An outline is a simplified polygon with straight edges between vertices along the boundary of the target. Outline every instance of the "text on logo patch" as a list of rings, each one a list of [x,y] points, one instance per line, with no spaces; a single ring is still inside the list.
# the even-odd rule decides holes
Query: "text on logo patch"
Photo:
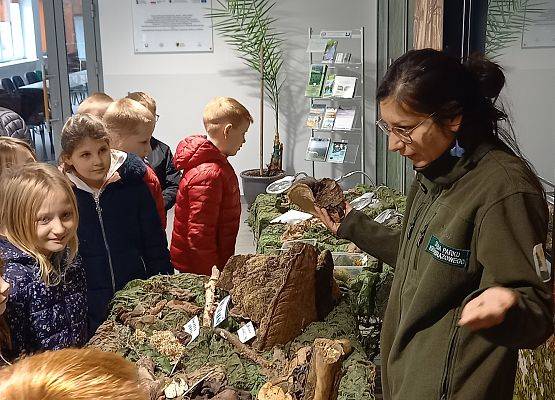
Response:
[[[434,259],[447,264],[457,267],[465,269],[468,267],[470,252],[469,250],[459,249],[453,248],[445,245],[441,243],[439,239],[434,235],[432,235],[426,247],[426,252],[430,253]]]

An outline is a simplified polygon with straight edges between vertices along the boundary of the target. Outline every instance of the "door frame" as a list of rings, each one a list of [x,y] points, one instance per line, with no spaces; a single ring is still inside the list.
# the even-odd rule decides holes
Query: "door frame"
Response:
[[[66,44],[66,35],[63,0],[42,0],[45,19],[45,27],[48,61],[45,77],[49,82],[50,110],[50,117],[48,122],[52,130],[55,154],[55,159],[59,157],[61,148],[60,143],[60,136],[64,123],[72,114],[69,80],[67,51]],[[98,0],[82,0],[84,33],[85,39],[87,75],[88,81],[88,92],[91,93],[103,90],[102,70],[98,10]]]

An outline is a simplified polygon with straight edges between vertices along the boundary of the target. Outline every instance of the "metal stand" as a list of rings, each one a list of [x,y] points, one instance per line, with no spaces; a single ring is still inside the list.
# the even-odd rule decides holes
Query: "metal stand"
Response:
[[[368,175],[364,173],[366,168],[365,152],[366,142],[365,76],[365,63],[364,40],[365,36],[364,27],[348,30],[323,30],[315,34],[311,26],[308,31],[308,38],[334,39],[338,40],[338,45],[355,40],[359,40],[360,50],[359,57],[352,62],[341,63],[327,62],[328,70],[333,69],[337,71],[347,71],[351,77],[355,73],[357,77],[357,84],[354,98],[322,97],[310,98],[310,109],[314,105],[315,101],[333,104],[356,104],[359,112],[358,123],[360,126],[347,131],[339,130],[331,130],[311,129],[310,138],[314,137],[316,133],[329,135],[333,137],[336,135],[360,135],[360,146],[354,150],[355,156],[353,163],[358,165],[360,162],[361,179],[361,183],[365,183]],[[309,55],[310,64],[322,62],[314,59],[312,51]],[[312,175],[316,178],[316,162],[312,161]],[[360,151],[359,163],[355,162]],[[347,152],[349,152],[349,143],[347,146]],[[356,53],[351,56],[357,57]],[[344,164],[352,162],[345,161]]]

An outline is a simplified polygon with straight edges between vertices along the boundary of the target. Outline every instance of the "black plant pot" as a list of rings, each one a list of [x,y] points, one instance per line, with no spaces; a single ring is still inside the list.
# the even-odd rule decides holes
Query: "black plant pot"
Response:
[[[259,176],[259,169],[253,169],[251,170],[242,171],[240,174],[242,180],[243,194],[249,208],[255,200],[258,195],[265,192],[268,185],[273,182],[286,176],[284,172],[273,176]]]

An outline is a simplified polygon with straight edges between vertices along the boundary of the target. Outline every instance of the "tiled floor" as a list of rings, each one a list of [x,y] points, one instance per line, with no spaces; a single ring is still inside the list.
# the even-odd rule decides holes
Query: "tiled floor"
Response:
[[[252,231],[246,222],[248,215],[247,207],[246,203],[242,203],[241,221],[238,235],[236,245],[236,254],[248,254],[255,253],[256,248],[254,243]],[[169,244],[171,241],[171,234],[173,227],[174,213],[174,209],[172,209],[168,212],[167,219],[167,227],[166,231]]]

